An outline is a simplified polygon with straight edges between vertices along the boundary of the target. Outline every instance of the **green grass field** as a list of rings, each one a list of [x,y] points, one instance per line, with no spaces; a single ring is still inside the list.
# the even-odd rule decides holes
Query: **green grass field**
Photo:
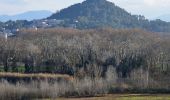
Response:
[[[156,95],[152,95],[146,94],[147,95],[143,94],[116,94],[112,95],[108,95],[103,97],[96,97],[82,98],[61,98],[56,100],[170,100],[170,94],[168,95],[167,93],[166,95],[164,94],[160,95],[162,94],[159,95],[155,94]]]

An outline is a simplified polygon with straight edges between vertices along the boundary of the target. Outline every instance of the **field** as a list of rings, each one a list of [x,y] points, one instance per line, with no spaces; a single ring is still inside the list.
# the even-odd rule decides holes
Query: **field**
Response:
[[[10,78],[8,77],[15,78],[41,78],[39,79],[43,78],[41,79],[51,78],[55,78],[53,79],[58,78],[62,78],[67,79],[72,78],[68,75],[56,74],[49,74],[45,73],[47,74],[39,73],[35,74],[31,74],[17,73],[13,73],[7,72],[9,73],[1,72],[0,73],[0,78],[4,78],[6,77]]]
[[[160,95],[156,94],[155,95],[147,94],[115,94],[113,95],[109,95],[102,97],[96,97],[82,98],[69,98],[65,99],[67,98],[61,98],[56,100],[170,100],[170,95],[166,94],[158,94]]]
[[[17,73],[13,73],[7,72],[9,73],[1,72],[0,73],[0,79],[4,79],[10,82],[15,83],[22,81],[25,82],[38,81],[42,80],[40,81],[47,80],[71,80],[72,78],[71,76],[62,74],[46,74],[48,73],[44,74],[43,73],[31,74]]]
[[[158,94],[161,93],[168,93],[170,92],[164,90],[161,92],[162,90],[143,90],[146,92],[142,92],[138,91],[137,93],[142,93],[140,94],[125,94],[128,93],[135,93],[134,90],[123,92],[109,92],[109,89],[113,88],[112,87],[108,88],[106,87],[110,85],[105,83],[110,81],[101,79],[93,80],[90,78],[86,78],[82,80],[77,80],[73,78],[74,77],[68,75],[54,74],[31,74],[11,73],[5,73],[1,72],[0,75],[0,79],[5,79],[0,82],[0,88],[2,89],[0,92],[0,100],[6,100],[6,98],[9,100],[13,100],[14,96],[17,100],[32,99],[30,100],[37,98],[39,100],[50,100],[52,99],[42,99],[45,98],[53,98],[52,100],[58,99],[55,100],[165,100],[170,100],[170,94]],[[144,94],[146,93],[157,93],[155,94]]]

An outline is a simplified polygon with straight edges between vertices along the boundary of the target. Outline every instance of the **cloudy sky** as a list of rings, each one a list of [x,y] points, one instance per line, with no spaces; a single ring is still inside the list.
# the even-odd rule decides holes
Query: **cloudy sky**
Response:
[[[57,12],[56,11],[69,6],[70,5],[84,1],[85,0],[0,0],[0,15],[6,15],[4,14],[11,15],[28,11],[37,10],[49,10],[53,12]],[[169,10],[170,8],[170,0],[107,0],[113,2],[117,5],[123,8],[129,12],[133,14],[138,14],[146,16],[148,18],[154,18],[154,17],[166,14],[170,14]]]

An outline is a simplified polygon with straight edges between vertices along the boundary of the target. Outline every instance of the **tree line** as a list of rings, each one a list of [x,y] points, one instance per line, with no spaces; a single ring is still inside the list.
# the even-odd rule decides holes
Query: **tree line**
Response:
[[[102,77],[106,76],[106,72],[110,68],[114,68],[118,76],[122,78],[132,77],[132,73],[139,69],[143,70],[143,72],[146,72],[147,77],[154,76],[155,75],[161,77],[161,75],[166,75],[167,77],[170,70],[170,51],[169,38],[165,38],[160,36],[155,33],[148,32],[138,29],[125,29],[120,30],[108,28],[101,29],[85,30],[66,29],[62,28],[57,29],[53,29],[25,30],[24,29],[19,32],[16,37],[8,38],[9,39],[0,38],[0,63],[1,71],[10,72],[35,73],[57,73],[73,75],[77,77],[82,77],[86,76],[95,77]]]

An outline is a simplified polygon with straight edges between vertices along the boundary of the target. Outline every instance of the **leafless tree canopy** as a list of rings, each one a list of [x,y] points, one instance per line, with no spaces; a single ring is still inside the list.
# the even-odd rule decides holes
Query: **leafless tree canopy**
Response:
[[[57,29],[48,29],[28,30],[24,30],[24,29],[17,34],[17,37],[7,38],[9,39],[0,38],[0,70],[7,72],[35,73],[50,73],[67,74],[75,78],[69,82],[62,81],[53,84],[46,82],[39,83],[38,86],[34,84],[25,84],[20,83],[17,85],[11,84],[4,82],[0,82],[0,87],[5,88],[0,94],[2,98],[6,98],[6,96],[10,95],[15,94],[16,98],[26,97],[26,95],[30,96],[39,97],[45,96],[46,97],[55,97],[68,95],[87,96],[99,94],[108,93],[111,88],[120,88],[118,89],[134,88],[141,89],[148,88],[169,89],[170,85],[169,77],[170,67],[170,36],[160,36],[156,33],[149,32],[138,29],[128,29],[118,30],[109,28],[101,29],[86,30],[64,29],[61,28]],[[38,90],[40,94],[32,95]]]
[[[6,40],[2,38],[0,40],[0,59],[1,69],[7,72],[14,72],[37,73],[57,73],[73,75],[73,76],[80,77],[90,76],[91,77],[105,77],[107,70],[110,66],[114,68],[119,78],[128,78],[132,77],[133,73],[140,69],[147,73],[147,78],[154,76],[160,76],[161,75],[166,77],[170,69],[170,44],[169,36],[165,38],[160,36],[155,33],[148,32],[138,29],[128,29],[120,30],[108,28],[102,29],[84,30],[66,29],[60,28],[58,29],[50,29],[28,30],[23,30],[18,33],[17,37],[9,38]],[[22,66],[24,70],[20,70]]]

